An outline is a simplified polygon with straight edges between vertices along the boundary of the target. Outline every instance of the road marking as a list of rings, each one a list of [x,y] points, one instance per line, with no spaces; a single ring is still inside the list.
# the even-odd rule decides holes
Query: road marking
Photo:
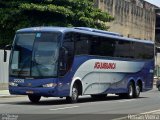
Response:
[[[113,120],[125,120],[129,117],[127,116],[124,117],[112,119]]]
[[[138,99],[131,99],[131,100],[120,100],[120,101],[117,101],[117,102],[130,102],[130,101],[133,101]],[[116,101],[115,102],[116,102]]]
[[[49,109],[53,111],[59,110],[70,109],[74,108],[78,108],[80,106],[68,106],[70,107],[65,107],[61,108]]]
[[[152,111],[141,113],[142,114],[149,114],[157,112],[160,112],[160,109]]]
[[[138,114],[132,115],[132,117],[137,117],[141,115],[154,114],[152,113],[160,112],[160,109],[156,110],[151,111]],[[128,114],[128,116],[127,116],[119,118],[111,119],[114,120],[125,120],[129,118],[129,115],[130,115],[132,114]]]

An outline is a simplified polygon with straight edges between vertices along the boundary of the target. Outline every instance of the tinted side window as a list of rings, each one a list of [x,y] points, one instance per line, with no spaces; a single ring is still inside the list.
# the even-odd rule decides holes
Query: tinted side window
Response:
[[[107,56],[111,56],[110,57],[114,56],[115,46],[115,41],[110,39],[111,38],[98,37],[94,36],[96,37],[93,37],[91,41],[89,42],[91,42],[91,46],[90,53],[92,55]]]
[[[130,58],[134,58],[134,52],[132,44],[133,43],[129,41],[125,41],[119,40],[120,41],[117,40],[116,48],[115,53],[115,55],[113,56],[117,57]]]
[[[103,56],[116,57],[125,58],[142,59],[152,59],[154,56],[154,46],[152,45],[138,42],[134,42],[130,41],[116,39],[103,37],[100,36],[90,35],[79,33],[74,33],[74,38],[76,42],[76,47],[75,45],[76,51],[76,55],[80,55],[84,54],[89,55]]]
[[[147,55],[146,59],[153,59],[154,57],[154,46],[152,45],[146,44],[145,47],[146,51],[145,49]]]
[[[89,40],[91,36],[83,34],[77,34],[79,33],[75,34],[74,39],[75,37],[76,44],[76,48],[75,46],[76,50],[76,55],[83,55],[81,54],[85,55],[83,54],[89,54],[90,45],[90,41]]]
[[[141,43],[136,42],[134,43],[135,57],[137,59],[153,59],[154,55],[154,46],[153,45]]]

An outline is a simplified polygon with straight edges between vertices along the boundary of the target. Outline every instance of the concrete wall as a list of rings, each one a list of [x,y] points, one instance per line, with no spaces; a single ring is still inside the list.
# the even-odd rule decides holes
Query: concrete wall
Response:
[[[155,39],[155,25],[156,15],[154,9],[155,6],[152,5],[147,3],[142,0],[95,0],[95,6],[96,6],[104,11],[105,11],[112,15],[115,19],[112,23],[108,23],[105,25],[109,25],[110,27],[109,31],[116,32],[123,34],[123,35],[128,37],[142,39],[146,39],[154,41]]]
[[[7,51],[7,56],[8,54],[7,58],[7,62],[3,62],[3,60],[4,56],[3,58],[4,53],[3,50],[0,50],[0,90],[7,89],[8,87],[8,71],[9,59],[10,51]]]

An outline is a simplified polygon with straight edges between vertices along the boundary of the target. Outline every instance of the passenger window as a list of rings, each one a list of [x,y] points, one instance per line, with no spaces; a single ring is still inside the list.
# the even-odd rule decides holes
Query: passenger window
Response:
[[[62,45],[63,53],[61,49],[60,62],[60,76],[64,76],[71,68],[73,63],[74,57],[74,37],[73,39],[74,34],[72,33],[67,33],[64,38],[64,41]]]

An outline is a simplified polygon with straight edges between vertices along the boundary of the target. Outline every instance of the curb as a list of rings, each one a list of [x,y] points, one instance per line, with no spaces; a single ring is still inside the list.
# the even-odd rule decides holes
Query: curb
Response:
[[[20,97],[25,97],[22,95],[3,95],[1,96],[0,94],[0,98],[7,98]]]
[[[22,95],[11,95],[9,92],[9,90],[0,90],[0,98],[7,98],[20,97],[21,96],[22,98]]]

